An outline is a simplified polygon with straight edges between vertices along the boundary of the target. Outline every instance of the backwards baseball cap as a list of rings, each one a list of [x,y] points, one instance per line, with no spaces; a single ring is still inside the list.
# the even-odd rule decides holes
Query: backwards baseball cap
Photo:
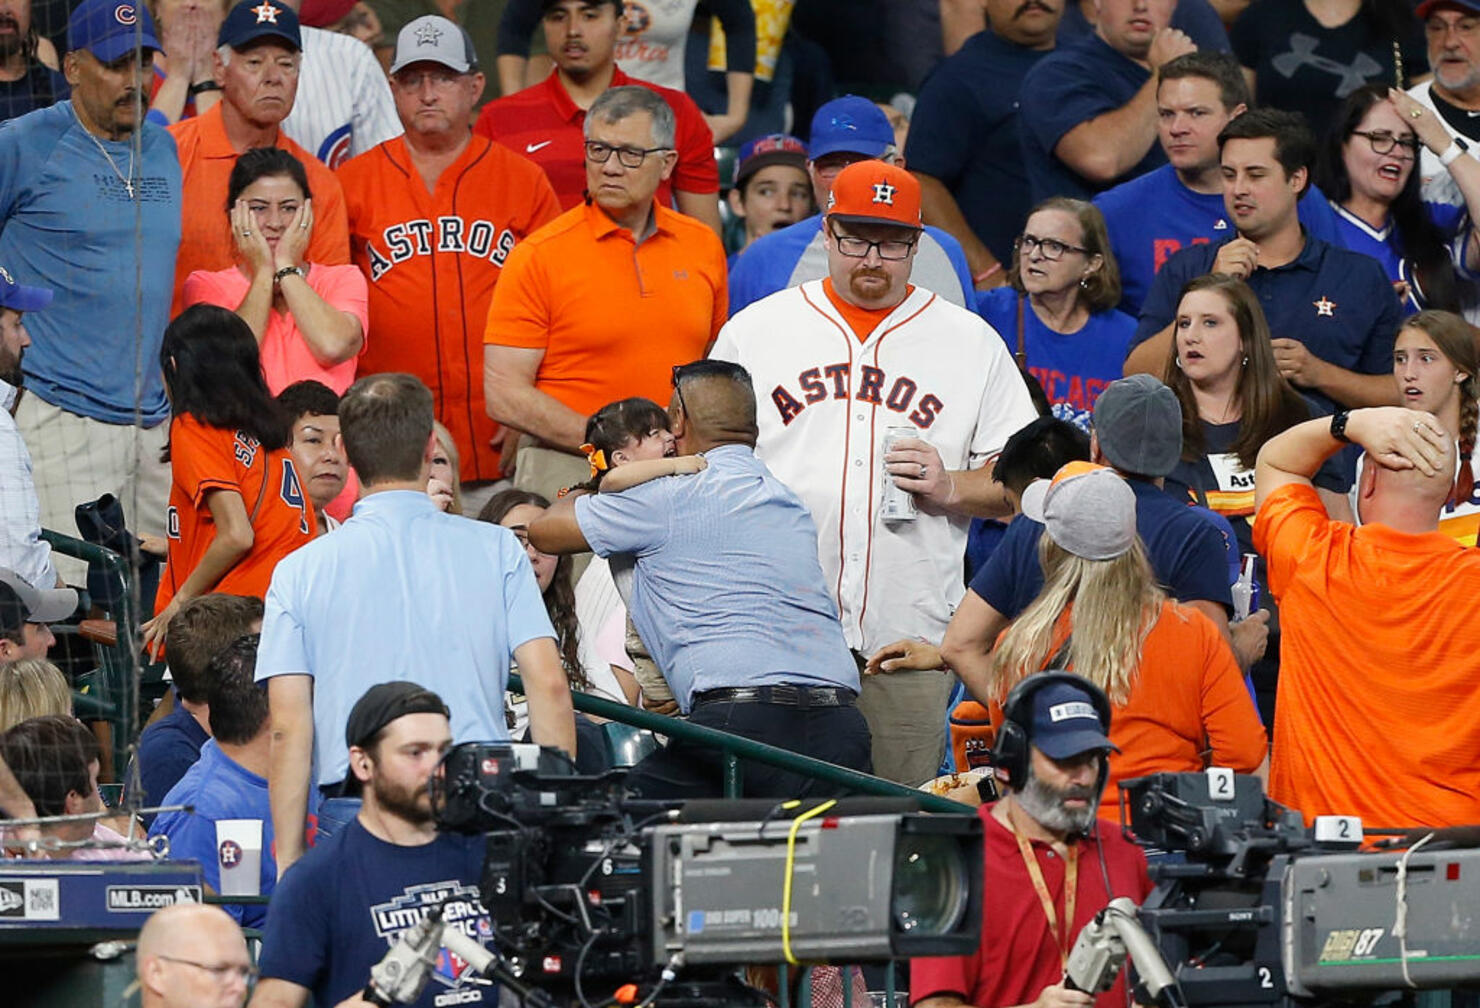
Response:
[[[68,21],[67,40],[70,51],[85,49],[101,62],[110,64],[136,49],[157,50],[162,48],[156,37],[152,18],[144,5],[130,0],[85,0],[72,11]]]
[[[1022,512],[1033,520],[1044,524],[1055,542],[1073,555],[1090,560],[1109,560],[1121,555],[1131,548],[1137,536],[1135,496],[1127,483],[1113,469],[1087,462],[1075,461],[1064,465],[1051,480],[1036,480],[1024,490],[1021,499]]]
[[[373,686],[356,702],[347,719],[345,735],[347,745],[351,747],[363,747],[391,722],[408,714],[427,713],[439,714],[450,718],[450,711],[437,694],[416,683],[408,681],[393,681]]]
[[[477,67],[477,60],[471,38],[465,30],[445,17],[434,15],[424,15],[407,23],[398,34],[390,71],[393,75],[414,62],[424,61],[435,62],[461,74]]]
[[[901,168],[874,159],[851,163],[836,176],[826,204],[826,217],[848,223],[898,225],[918,230],[922,228],[920,184],[910,173]]]
[[[774,165],[788,165],[805,171],[808,154],[807,147],[796,137],[779,133],[756,138],[743,145],[740,149],[733,180],[732,187],[739,188],[748,179],[762,169]]]
[[[1480,13],[1480,0],[1426,0],[1416,7],[1415,13],[1418,18],[1425,19],[1438,9],[1448,8],[1471,13]]]
[[[255,41],[271,37],[284,41],[298,51],[302,48],[299,17],[296,12],[284,3],[271,0],[243,0],[230,9],[222,23],[218,36],[218,45],[226,45],[235,50],[242,50]]]
[[[9,272],[0,265],[0,307],[7,308],[20,312],[27,312],[39,310],[50,304],[53,299],[53,291],[48,288],[27,286],[17,283]]]
[[[78,599],[77,592],[70,588],[37,589],[10,569],[0,568],[0,626],[8,631],[16,629],[23,623],[53,623],[67,618],[76,610]]]
[[[1083,689],[1069,681],[1060,680],[1039,688],[1032,697],[1031,744],[1051,758],[1058,760],[1068,759],[1092,751],[1119,750],[1110,742],[1088,685]]]
[[[860,154],[872,158],[878,158],[894,145],[895,133],[884,112],[868,99],[853,95],[846,95],[823,104],[813,116],[808,143],[808,152],[813,161],[830,153],[845,152]]]
[[[1102,391],[1093,408],[1093,424],[1100,451],[1115,468],[1126,474],[1156,478],[1171,474],[1182,454],[1182,410],[1175,393],[1158,379],[1148,374],[1136,374],[1113,382]]]

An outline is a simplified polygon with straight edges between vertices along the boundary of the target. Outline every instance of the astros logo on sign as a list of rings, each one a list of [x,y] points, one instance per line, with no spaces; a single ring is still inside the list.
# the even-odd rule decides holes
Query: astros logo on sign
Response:
[[[116,21],[122,25],[131,26],[135,24],[137,20],[137,15],[135,7],[130,4],[120,4],[115,8],[113,13]]]
[[[880,203],[893,206],[894,201],[894,196],[898,187],[886,182],[873,183],[874,196],[872,201],[877,204]]]

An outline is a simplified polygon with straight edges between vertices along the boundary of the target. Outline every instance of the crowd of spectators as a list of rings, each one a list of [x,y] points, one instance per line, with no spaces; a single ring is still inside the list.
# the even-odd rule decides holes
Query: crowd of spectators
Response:
[[[1480,587],[1474,450],[1480,358],[1480,0],[464,0],[154,0],[52,3],[0,0],[0,808],[12,818],[72,817],[12,830],[35,853],[85,860],[144,856],[129,835],[164,835],[218,887],[217,820],[264,822],[260,889],[274,900],[234,916],[266,931],[255,1005],[339,1004],[411,918],[402,900],[467,899],[460,921],[479,936],[478,850],[434,830],[426,778],[452,742],[533,740],[595,773],[616,758],[601,720],[573,711],[573,693],[646,708],[913,786],[964,766],[947,755],[952,706],[993,740],[1006,799],[983,809],[990,871],[1020,947],[919,967],[913,993],[934,1007],[1091,1003],[1056,984],[1057,942],[1110,894],[1145,895],[1144,863],[1098,827],[1125,776],[1219,765],[1254,775],[1305,817],[1347,812],[1393,828],[1480,822],[1477,638],[1463,600]],[[83,564],[52,549],[41,530],[72,533],[78,506],[120,500],[143,554],[165,564],[136,636],[171,684],[124,768],[72,712],[79,657],[49,627],[118,611],[88,610]],[[718,796],[724,772],[713,751],[676,736],[632,767],[627,784],[644,798]],[[140,938],[140,982],[167,1004],[185,928],[183,911]],[[746,793],[784,798],[836,790],[808,777],[743,761]],[[1112,863],[1063,923],[1053,924],[1082,844]],[[478,1004],[477,982],[444,963],[433,991]],[[217,980],[248,979],[227,928]],[[125,812],[104,809],[97,781],[117,769]]]

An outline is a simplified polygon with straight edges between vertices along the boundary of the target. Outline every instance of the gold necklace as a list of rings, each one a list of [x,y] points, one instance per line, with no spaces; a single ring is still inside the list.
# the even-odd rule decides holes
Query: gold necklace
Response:
[[[134,153],[132,143],[129,148],[129,171],[127,176],[121,171],[109,152],[98,138],[82,123],[74,105],[72,109],[82,131],[94,144],[107,161],[115,174],[123,185],[130,200],[135,199],[135,194],[133,182],[134,166]]]

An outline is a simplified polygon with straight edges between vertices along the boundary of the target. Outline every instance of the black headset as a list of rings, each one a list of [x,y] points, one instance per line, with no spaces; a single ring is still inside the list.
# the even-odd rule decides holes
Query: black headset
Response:
[[[1029,675],[1014,686],[1003,703],[1003,722],[997,731],[992,755],[994,766],[1005,773],[1008,786],[1019,791],[1026,785],[1031,755],[1032,729],[1032,700],[1039,690],[1055,684],[1068,684],[1087,695],[1099,719],[1102,731],[1108,736],[1112,717],[1110,701],[1104,691],[1093,683],[1074,673],[1056,670],[1047,670]],[[1102,788],[1108,773],[1108,760],[1102,760],[1100,775]]]

